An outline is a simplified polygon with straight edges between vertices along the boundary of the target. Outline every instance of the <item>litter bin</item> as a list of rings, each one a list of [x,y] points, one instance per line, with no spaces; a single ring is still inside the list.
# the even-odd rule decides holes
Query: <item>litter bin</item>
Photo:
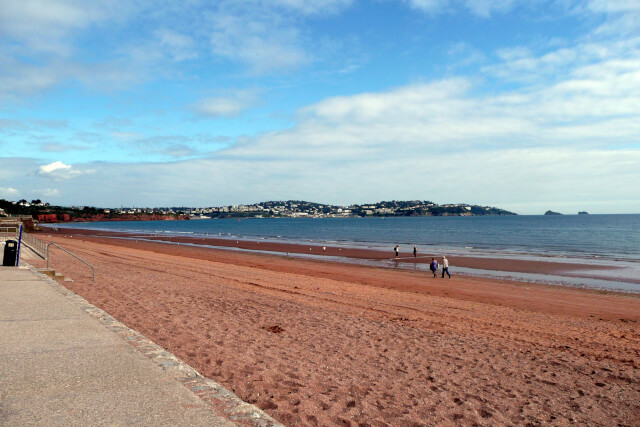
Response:
[[[18,242],[14,240],[7,240],[5,243],[4,251],[3,266],[15,266],[16,264]]]

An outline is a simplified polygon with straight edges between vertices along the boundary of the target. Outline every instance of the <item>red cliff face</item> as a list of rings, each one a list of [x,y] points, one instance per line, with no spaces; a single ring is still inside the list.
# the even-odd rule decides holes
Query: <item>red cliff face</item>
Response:
[[[54,223],[58,222],[58,216],[55,214],[39,214],[36,219],[40,222],[47,223]]]
[[[104,214],[98,214],[79,216],[72,216],[69,214],[39,214],[36,219],[42,223],[84,222],[109,221],[148,221],[171,220],[187,220],[190,218],[185,215],[180,215],[174,216],[170,215],[150,214],[125,214],[113,216],[107,216]]]

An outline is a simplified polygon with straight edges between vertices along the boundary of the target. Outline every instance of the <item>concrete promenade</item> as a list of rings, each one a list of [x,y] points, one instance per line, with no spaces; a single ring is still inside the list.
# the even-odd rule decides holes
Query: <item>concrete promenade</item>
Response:
[[[255,407],[242,401],[217,384],[200,376],[197,372],[164,350],[50,279],[28,268],[20,267],[0,267],[0,425],[13,426],[41,425],[54,426],[92,425],[99,426],[160,425],[228,426],[235,425],[258,426],[275,426],[279,424]]]

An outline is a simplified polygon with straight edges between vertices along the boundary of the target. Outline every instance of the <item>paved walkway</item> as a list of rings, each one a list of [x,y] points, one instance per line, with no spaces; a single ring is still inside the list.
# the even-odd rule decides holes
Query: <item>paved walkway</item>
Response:
[[[29,269],[21,267],[0,267],[0,425],[15,426],[33,425],[60,426],[87,425],[123,426],[128,425],[190,425],[227,426],[231,425],[270,426],[278,424],[254,406],[244,403],[219,385],[202,377],[175,357],[51,280]]]

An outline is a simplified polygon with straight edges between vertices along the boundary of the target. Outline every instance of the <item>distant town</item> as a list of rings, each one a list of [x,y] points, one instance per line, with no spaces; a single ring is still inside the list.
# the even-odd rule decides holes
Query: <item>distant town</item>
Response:
[[[153,220],[186,219],[241,218],[316,218],[339,217],[399,217],[434,216],[473,216],[496,215],[515,215],[514,213],[494,207],[463,204],[447,204],[441,205],[428,201],[385,201],[361,205],[355,204],[344,206],[292,200],[286,201],[269,201],[247,205],[243,204],[202,208],[188,207],[167,207],[145,208],[136,207],[98,208],[87,206],[54,206],[40,200],[28,200],[10,201],[0,199],[0,216],[28,215],[36,222],[105,221],[114,220]]]
[[[258,218],[279,218],[283,217],[298,218],[345,217],[363,217],[370,216],[374,217],[411,216],[465,216],[488,215],[515,215],[511,212],[492,207],[463,204],[451,204],[441,205],[428,201],[385,201],[369,204],[342,206],[302,201],[289,200],[291,201],[270,201],[247,205],[237,205],[203,208],[174,208],[174,212],[189,215],[192,219],[205,218],[249,217]]]

